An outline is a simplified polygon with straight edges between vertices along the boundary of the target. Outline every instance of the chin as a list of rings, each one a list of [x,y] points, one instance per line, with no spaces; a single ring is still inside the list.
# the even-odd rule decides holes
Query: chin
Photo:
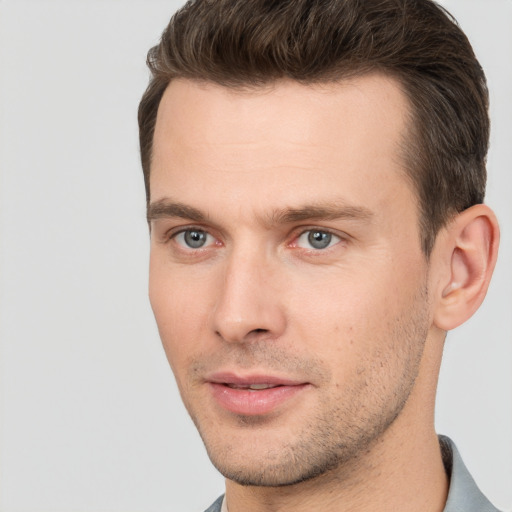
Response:
[[[350,466],[357,455],[357,450],[349,443],[345,445],[341,443],[334,445],[326,439],[317,439],[312,442],[307,435],[297,437],[294,442],[289,442],[295,436],[289,436],[287,443],[284,436],[277,437],[270,443],[267,435],[265,442],[255,431],[253,435],[249,435],[244,439],[237,439],[234,435],[227,441],[228,435],[223,441],[218,440],[214,441],[203,438],[210,460],[219,472],[226,478],[243,486],[280,487],[294,485],[326,475],[345,466]]]
[[[305,465],[298,464],[293,460],[276,463],[260,461],[250,465],[246,462],[243,464],[219,462],[212,459],[213,464],[224,477],[240,485],[245,486],[276,487],[292,486],[321,476],[338,467],[338,461],[325,461],[318,465],[313,465],[309,464]]]

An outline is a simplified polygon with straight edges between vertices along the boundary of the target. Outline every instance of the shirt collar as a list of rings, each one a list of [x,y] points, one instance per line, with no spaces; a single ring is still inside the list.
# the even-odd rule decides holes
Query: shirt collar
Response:
[[[450,479],[450,484],[448,498],[443,512],[499,512],[487,499],[481,492],[466,467],[453,441],[445,436],[439,436],[439,439],[445,468]]]

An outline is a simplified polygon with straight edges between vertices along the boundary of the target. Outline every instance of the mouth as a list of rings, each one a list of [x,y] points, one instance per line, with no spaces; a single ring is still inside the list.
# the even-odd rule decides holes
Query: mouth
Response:
[[[228,412],[240,415],[253,416],[266,415],[284,408],[296,400],[298,395],[304,392],[310,387],[310,383],[263,375],[239,376],[234,374],[218,373],[208,378],[207,382],[212,396],[217,405]]]
[[[265,384],[255,384],[243,385],[228,383],[224,384],[232,389],[246,389],[252,391],[258,391],[266,389],[271,389],[282,386],[281,385]]]

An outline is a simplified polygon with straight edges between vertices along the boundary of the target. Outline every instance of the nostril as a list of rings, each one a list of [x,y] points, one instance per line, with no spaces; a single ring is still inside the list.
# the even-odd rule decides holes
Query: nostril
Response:
[[[240,341],[238,342],[248,341],[252,339],[259,339],[263,335],[269,335],[271,331],[267,329],[261,328],[256,328],[258,329],[253,329],[249,331],[244,334],[240,333],[234,333],[236,332],[231,333],[231,337],[229,337],[227,332],[223,332],[220,330],[215,330],[215,335],[227,341]]]

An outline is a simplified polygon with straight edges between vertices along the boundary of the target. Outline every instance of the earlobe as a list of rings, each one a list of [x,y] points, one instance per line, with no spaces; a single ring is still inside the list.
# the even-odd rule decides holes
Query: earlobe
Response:
[[[434,316],[434,324],[439,328],[445,330],[453,329],[471,317],[481,304],[486,294],[496,261],[499,241],[499,227],[495,216],[491,209],[485,205],[478,204],[458,214],[445,229],[446,231],[441,252],[437,257],[444,261],[448,270],[439,284],[439,294]]]

